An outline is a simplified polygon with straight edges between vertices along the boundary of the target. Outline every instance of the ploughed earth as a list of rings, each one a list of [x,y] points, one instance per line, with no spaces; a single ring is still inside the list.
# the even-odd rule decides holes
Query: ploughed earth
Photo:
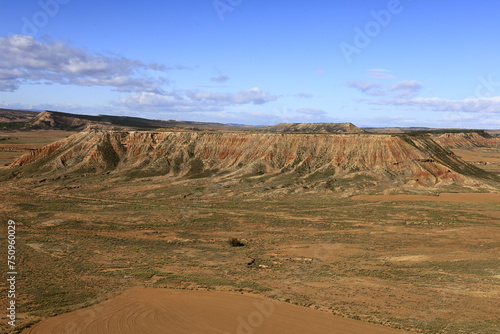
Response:
[[[221,292],[193,291],[161,289],[143,289],[132,289],[114,298],[87,308],[48,319],[23,332],[25,334],[44,334],[79,333],[106,334],[110,333],[129,334],[145,333],[152,334],[210,334],[233,333],[243,334],[258,333],[266,334],[285,333],[297,333],[320,334],[330,333],[349,334],[394,334],[407,332],[336,316],[326,313],[252,295]]]
[[[263,333],[378,333],[405,331],[421,333],[499,333],[498,305],[500,301],[500,209],[496,171],[497,143],[489,138],[462,135],[444,137],[360,134],[340,135],[310,134],[83,132],[29,152],[1,170],[0,221],[15,220],[19,263],[17,325],[14,329],[1,322],[0,332],[51,333],[156,333]],[[485,153],[483,164],[475,163],[470,155]],[[0,294],[6,296],[6,287],[1,285]],[[471,153],[462,157],[460,149]]]

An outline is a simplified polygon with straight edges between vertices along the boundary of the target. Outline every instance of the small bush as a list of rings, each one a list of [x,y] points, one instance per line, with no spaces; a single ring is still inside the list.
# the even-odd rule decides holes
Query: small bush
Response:
[[[228,243],[233,247],[240,247],[244,246],[244,242],[243,244],[239,239],[235,238],[232,238],[228,240]]]

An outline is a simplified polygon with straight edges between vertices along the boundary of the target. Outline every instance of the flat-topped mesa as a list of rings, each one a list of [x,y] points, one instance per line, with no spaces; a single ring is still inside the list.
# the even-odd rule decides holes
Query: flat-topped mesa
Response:
[[[195,178],[214,177],[210,180],[265,176],[269,178],[288,177],[293,180],[299,180],[312,185],[334,183],[344,179],[359,180],[374,185],[384,182],[392,186],[408,185],[415,186],[430,186],[450,184],[473,185],[481,178],[492,177],[488,173],[463,161],[426,136],[402,136],[359,134],[281,134],[259,133],[206,133],[184,132],[127,132],[93,131],[79,133],[20,157],[9,167],[29,170],[37,175],[52,173],[60,175],[78,172],[87,173],[109,171],[117,175],[162,176],[174,178]]]
[[[269,127],[266,129],[270,132],[289,133],[362,133],[365,131],[351,123],[281,123],[274,126]]]
[[[500,137],[494,137],[490,136],[485,133],[473,132],[467,132],[463,133],[448,133],[438,136],[434,139],[440,144],[446,147],[453,148],[463,148],[486,147],[491,147],[500,148]]]

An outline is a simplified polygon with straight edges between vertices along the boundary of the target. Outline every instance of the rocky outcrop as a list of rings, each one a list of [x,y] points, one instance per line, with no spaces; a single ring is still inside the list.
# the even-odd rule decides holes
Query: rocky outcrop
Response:
[[[469,132],[467,133],[447,133],[436,137],[436,141],[442,145],[449,148],[465,148],[463,149],[478,147],[491,147],[500,148],[500,137],[493,137],[489,135],[485,134],[481,134],[477,132]]]
[[[270,132],[287,133],[363,133],[364,131],[358,127],[351,123],[281,123],[270,127],[265,130]]]
[[[76,130],[80,130],[93,125],[101,125],[101,123],[90,120],[82,118],[66,116],[62,113],[58,113],[49,111],[44,111],[39,113],[36,118],[32,122],[32,126],[36,128],[49,129],[61,129]]]
[[[144,130],[148,131],[156,129],[172,129],[194,131],[261,131],[259,127],[234,126],[217,123],[164,120],[155,120],[136,117],[105,115],[86,115],[66,113],[46,110],[42,112],[35,118],[29,122],[29,127],[37,129],[55,129],[85,131],[97,130],[118,131],[123,131]]]
[[[125,132],[94,131],[79,133],[23,156],[14,162],[9,168],[28,169],[40,175],[49,174],[90,173],[108,171],[115,175],[125,175],[137,177],[162,176],[172,178],[209,178],[214,181],[247,178],[285,179],[302,180],[306,186],[332,187],[340,183],[377,185],[381,182],[391,186],[431,187],[450,184],[473,185],[481,179],[493,178],[490,174],[461,160],[427,136],[406,136],[353,134],[349,135],[309,134],[204,133],[184,132]]]

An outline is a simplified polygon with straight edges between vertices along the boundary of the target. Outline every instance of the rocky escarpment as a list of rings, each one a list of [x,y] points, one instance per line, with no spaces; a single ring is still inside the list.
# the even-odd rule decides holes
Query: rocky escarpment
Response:
[[[365,131],[351,123],[281,123],[267,128],[266,127],[266,131],[270,132],[287,133],[362,133]]]
[[[470,132],[466,133],[448,133],[438,136],[436,136],[435,141],[446,147],[453,148],[461,148],[468,149],[466,148],[485,147],[491,147],[500,148],[500,137],[495,137],[485,134],[486,133],[481,134],[477,132]]]
[[[258,134],[236,133],[150,132],[125,132],[94,131],[79,133],[18,158],[10,167],[20,173],[41,175],[46,174],[97,173],[107,171],[114,175],[124,175],[135,177],[157,176],[179,179],[206,178],[214,182],[218,180],[241,180],[245,178],[259,178],[297,185],[299,179],[301,186],[335,189],[386,185],[391,186],[432,187],[438,185],[449,185],[453,184],[473,186],[492,176],[481,169],[466,163],[428,137],[355,134],[347,135],[315,134]]]
[[[42,111],[31,123],[32,127],[46,129],[56,129],[79,130],[93,126],[95,127],[98,126],[104,127],[108,129],[112,129],[112,124],[105,122],[100,122],[89,119],[81,118],[76,115],[62,113],[50,111]]]

